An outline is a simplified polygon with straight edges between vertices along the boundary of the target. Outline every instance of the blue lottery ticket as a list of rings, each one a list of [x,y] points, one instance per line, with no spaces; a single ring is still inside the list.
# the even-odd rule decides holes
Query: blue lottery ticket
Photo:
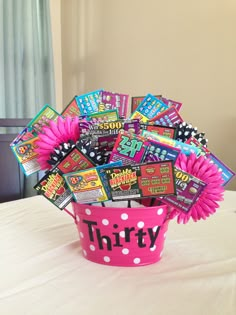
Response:
[[[98,112],[98,106],[101,102],[101,91],[103,90],[97,90],[89,93],[77,96],[75,98],[81,113],[81,115],[88,115]]]
[[[211,152],[207,157],[217,166],[219,171],[221,171],[222,178],[224,181],[223,186],[224,186],[235,176],[235,172],[234,172],[221,161],[214,155]]]
[[[137,112],[141,113],[144,116],[150,120],[151,119],[157,115],[157,114],[162,112],[167,109],[168,109],[168,105],[167,105],[159,99],[155,97],[155,96],[151,94],[147,94],[147,95],[144,99],[139,105],[134,113]]]
[[[146,153],[145,160],[143,161],[156,161],[160,160],[163,161],[168,160],[172,160],[175,162],[181,150],[177,148],[175,148],[166,144],[155,141],[150,139],[149,142],[150,145],[149,146]]]
[[[182,151],[181,152],[188,156],[189,155],[194,152],[197,156],[198,155],[201,153],[201,149],[185,143],[159,135],[155,133],[149,132],[145,130],[143,130],[141,134],[144,137],[148,139],[152,139],[162,143],[164,143],[168,145],[173,147],[178,148]]]

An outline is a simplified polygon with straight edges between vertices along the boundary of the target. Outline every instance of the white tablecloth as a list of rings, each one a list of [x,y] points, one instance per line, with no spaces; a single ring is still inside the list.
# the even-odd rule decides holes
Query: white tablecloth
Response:
[[[192,315],[236,315],[236,192],[226,191],[225,199],[217,213],[207,220],[185,225],[178,225],[174,221],[170,223],[162,260],[155,264],[141,267],[113,267],[96,264],[87,260],[82,256],[80,244],[76,228],[71,217],[58,209],[41,196],[0,204],[0,315],[86,315],[90,314],[129,315],[167,315],[171,314]]]

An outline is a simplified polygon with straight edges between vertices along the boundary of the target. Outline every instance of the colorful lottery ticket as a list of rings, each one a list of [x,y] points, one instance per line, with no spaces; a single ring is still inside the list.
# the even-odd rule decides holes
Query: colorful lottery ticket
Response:
[[[74,97],[62,112],[61,115],[64,117],[68,117],[66,116],[73,117],[80,116],[81,114],[81,113],[78,106],[76,99],[76,97]]]
[[[73,147],[63,158],[56,166],[62,173],[63,174],[74,172],[80,170],[88,169],[89,168],[94,167],[94,163],[80,150],[76,147]]]
[[[37,160],[38,155],[39,154],[35,152],[35,150],[38,146],[37,145],[38,137],[34,137],[29,139],[28,140],[19,142],[17,145],[12,145],[11,148],[21,168],[26,176],[28,176],[37,172],[40,170],[40,166]]]
[[[80,95],[75,97],[80,111],[81,115],[87,115],[92,114],[96,112],[98,112],[98,105],[100,104],[101,100],[101,91],[103,90],[97,90],[86,94]]]
[[[233,171],[221,161],[221,160],[217,158],[214,154],[210,153],[207,157],[216,165],[218,169],[221,173],[222,178],[224,181],[223,186],[224,186],[230,182],[236,174],[234,171]]]
[[[138,107],[143,100],[144,100],[145,96],[135,96],[131,98],[131,113],[133,113]],[[161,99],[161,95],[154,95],[156,98]]]
[[[90,121],[88,122],[79,122],[79,124],[80,130],[82,134],[87,134],[95,136],[106,136],[113,135],[117,136],[120,130],[124,130],[130,132],[134,132],[132,133],[138,134],[140,130],[140,125],[139,120],[118,120],[114,121],[109,121],[97,123],[94,123]]]
[[[113,110],[108,110],[91,114],[86,117],[86,120],[90,121],[94,123],[98,123],[102,122],[113,121],[120,119],[119,118],[118,110],[116,109],[111,109]]]
[[[182,108],[182,103],[180,102],[169,99],[162,97],[161,98],[161,99],[164,103],[170,107],[174,105],[178,112],[179,110],[180,112],[181,106]]]
[[[117,168],[110,168],[105,170],[108,178],[108,182],[110,187],[112,199],[113,201],[120,200],[130,199],[145,198],[154,197],[175,194],[175,183],[173,165],[173,161],[161,161],[159,162],[136,165],[128,165]]]
[[[183,121],[182,117],[180,115],[177,110],[175,106],[171,106],[171,107],[160,113],[158,113],[158,115],[152,118],[150,121],[163,126],[167,126],[172,127],[179,123]]]
[[[164,143],[173,147],[178,148],[182,151],[181,152],[185,154],[185,155],[189,155],[192,153],[196,153],[194,154],[198,155],[201,153],[201,149],[197,147],[172,139],[162,136],[159,135],[155,133],[146,131],[147,130],[143,130],[141,134],[143,134],[141,135],[149,140],[150,139],[151,139],[159,141],[159,142]]]
[[[169,107],[160,100],[153,95],[149,93],[139,105],[136,110],[132,113],[130,118],[133,119],[138,119],[142,122],[145,123],[155,117],[159,113],[160,113],[165,110]]]
[[[61,210],[62,210],[73,200],[73,196],[60,171],[57,167],[55,167],[46,174],[34,187],[34,188],[38,193],[42,195],[57,207]]]
[[[175,168],[175,177],[176,191],[176,195],[170,196],[165,196],[161,199],[165,203],[171,206],[184,212],[188,212],[196,201],[198,197],[199,197],[206,185],[204,182],[197,178],[177,168]]]
[[[176,133],[176,128],[167,126],[158,125],[156,124],[147,123],[145,124],[140,124],[141,129],[151,132],[156,133],[162,136],[169,137],[167,138],[175,139]]]
[[[45,105],[35,117],[29,122],[28,127],[32,127],[36,132],[43,132],[42,129],[44,126],[48,126],[50,121],[51,120],[52,120],[56,121],[60,115],[52,108],[48,105]]]
[[[129,95],[126,94],[116,93],[111,92],[102,90],[101,93],[101,102],[98,107],[99,111],[102,111],[112,109],[117,109],[118,111],[120,119],[121,118],[126,118],[127,116],[128,105]]]
[[[185,140],[185,143],[190,145],[193,146],[197,147],[201,149],[201,153],[199,154],[206,156],[208,156],[210,153],[210,151],[195,138],[194,137],[190,137],[186,142]]]
[[[82,203],[90,203],[103,202],[109,200],[104,186],[102,182],[97,169],[95,168],[89,168],[91,169],[71,173],[63,175],[75,200]]]
[[[147,149],[146,154],[144,161],[144,162],[155,161],[159,161],[171,160],[175,163],[176,160],[178,156],[181,151],[179,148],[176,148],[160,142],[153,140],[150,139],[149,141],[149,145]]]
[[[110,156],[109,162],[115,162],[121,160],[123,165],[134,164],[140,163],[144,159],[145,155],[148,145],[148,143],[145,138],[136,135],[125,131],[120,131],[118,135],[113,149]]]
[[[114,167],[118,167],[122,166],[122,162],[120,161],[118,161],[116,162],[103,165],[97,166],[96,169],[100,177],[101,181],[102,182],[108,198],[108,200],[111,200],[112,198],[110,189],[107,176],[106,173],[106,169],[109,168]]]
[[[16,137],[10,144],[10,147],[19,144],[24,141],[28,140],[37,136],[37,134],[35,130],[31,127],[25,127]]]

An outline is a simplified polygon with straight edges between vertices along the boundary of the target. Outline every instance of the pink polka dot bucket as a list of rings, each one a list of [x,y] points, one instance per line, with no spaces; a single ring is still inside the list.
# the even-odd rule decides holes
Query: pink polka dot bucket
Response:
[[[151,207],[125,208],[118,208],[87,205],[73,202],[73,207],[75,222],[78,229],[83,255],[87,259],[96,263],[114,266],[141,266],[155,263],[160,260],[162,255],[165,237],[168,226],[167,213],[167,206],[165,205]]]

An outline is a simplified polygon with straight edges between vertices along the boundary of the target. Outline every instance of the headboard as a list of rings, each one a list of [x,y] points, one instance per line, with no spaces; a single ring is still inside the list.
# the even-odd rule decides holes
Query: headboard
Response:
[[[0,173],[0,202],[4,202],[18,199],[23,198],[24,194],[24,187],[25,177],[18,164],[9,146],[9,145],[16,136],[17,132],[15,127],[25,127],[31,119],[0,119]]]

